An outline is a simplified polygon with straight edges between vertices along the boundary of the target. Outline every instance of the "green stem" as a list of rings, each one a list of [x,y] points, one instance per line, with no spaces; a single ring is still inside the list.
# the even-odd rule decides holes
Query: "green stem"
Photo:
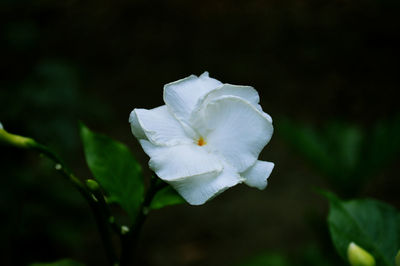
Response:
[[[157,183],[157,180],[155,178],[151,178],[150,182],[150,186],[146,193],[145,198],[141,206],[137,216],[134,223],[129,232],[120,236],[121,240],[121,255],[120,266],[128,266],[135,265],[135,262],[133,260],[133,253],[136,249],[138,241],[139,234],[142,226],[148,214],[150,205],[152,200],[157,192],[168,184],[164,183]]]
[[[95,219],[98,229],[101,238],[109,261],[110,265],[114,265],[118,260],[112,242],[108,225],[108,217],[104,214],[107,213],[102,210],[102,206],[93,199],[92,195],[83,184],[72,172],[58,156],[53,152],[45,146],[37,143],[32,148],[38,151],[46,156],[53,161],[56,165],[56,170],[57,170],[72,183],[74,187],[78,189],[78,190],[88,203],[91,209]]]
[[[111,228],[117,235],[121,234],[121,230],[119,226],[117,224],[113,215],[112,214],[108,204],[107,203],[103,194],[101,191],[100,187],[97,183],[97,182],[92,179],[90,179],[86,181],[88,185],[88,181],[95,182],[96,186],[91,188],[88,186],[90,190],[93,194],[96,199],[101,211],[104,216],[104,218],[108,223],[111,227]]]
[[[60,158],[60,157],[44,145],[41,144],[30,138],[12,134],[0,128],[0,142],[2,142],[17,147],[27,149],[32,149],[44,155],[54,162],[56,170],[60,172],[81,194],[87,201],[93,213],[101,238],[103,242],[110,265],[115,265],[118,261],[112,242],[108,225],[108,218],[103,214],[107,212],[102,211],[102,204],[98,204],[93,198],[91,194],[86,187],[72,172]]]
[[[110,229],[107,223],[107,217],[104,216],[101,211],[98,205],[92,200],[88,199],[89,204],[92,210],[98,229],[99,233],[105,249],[109,263],[110,265],[114,265],[118,264],[118,260],[112,241],[110,233]]]
[[[140,230],[148,214],[150,205],[153,198],[158,191],[168,184],[158,182],[157,178],[152,177],[150,181],[150,185],[131,230],[126,233],[122,232],[115,222],[106,202],[103,195],[100,191],[90,191],[72,172],[60,158],[60,157],[48,148],[32,139],[6,132],[4,129],[0,128],[0,141],[16,147],[35,150],[47,157],[55,163],[55,167],[82,195],[87,201],[93,213],[110,265],[119,265],[118,260],[112,241],[110,233],[110,226],[120,236],[121,244],[121,253],[120,266],[129,266],[134,265],[133,258],[133,253],[137,244]]]

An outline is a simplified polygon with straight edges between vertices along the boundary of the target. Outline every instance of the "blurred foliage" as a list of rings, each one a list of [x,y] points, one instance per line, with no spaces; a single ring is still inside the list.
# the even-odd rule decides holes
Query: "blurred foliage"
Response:
[[[64,259],[59,261],[47,263],[34,263],[29,266],[84,266],[84,264],[68,259]]]
[[[324,251],[319,246],[315,245],[308,245],[302,248],[295,254],[289,255],[284,252],[267,252],[261,253],[250,258],[238,264],[238,266],[330,266],[337,265],[338,262],[334,259],[330,258],[329,254],[324,254]]]
[[[334,245],[341,256],[347,261],[347,250],[350,243],[353,242],[369,252],[375,259],[378,265],[382,265],[393,266],[395,262],[395,257],[400,247],[400,213],[393,207],[385,203],[371,199],[360,199],[348,201],[342,201],[331,193],[325,193],[330,202],[331,207],[328,218],[328,223]]]
[[[69,154],[77,151],[79,140],[77,125],[77,119],[80,118],[90,117],[96,120],[107,118],[109,112],[107,105],[101,104],[95,99],[89,99],[87,95],[80,89],[80,82],[77,67],[68,63],[56,60],[43,60],[33,67],[32,72],[25,77],[21,77],[20,81],[0,90],[0,106],[5,106],[8,108],[3,108],[1,115],[2,122],[7,125],[7,129],[14,129],[23,130],[25,134],[33,137],[49,144],[65,154]],[[98,108],[99,104],[103,107]]]
[[[400,249],[397,254],[395,259],[396,265],[396,266],[400,266]]]
[[[86,238],[96,230],[92,225],[86,204],[79,194],[64,180],[58,177],[54,169],[54,165],[47,160],[39,160],[38,156],[28,156],[24,160],[24,152],[15,153],[11,148],[1,147],[2,152],[6,152],[11,160],[7,167],[2,165],[2,185],[0,189],[0,208],[4,214],[0,231],[3,241],[0,245],[3,265],[25,265],[29,262],[43,260],[43,252],[47,253],[46,259],[55,259],[66,254],[75,254],[75,256],[83,256],[84,247],[88,242]],[[20,256],[22,249],[24,256]],[[32,167],[31,162],[35,162]]]
[[[363,128],[354,124],[339,122],[328,122],[321,128],[316,128],[312,126],[300,124],[286,118],[278,121],[277,126],[277,132],[286,139],[288,143],[294,147],[297,151],[307,159],[322,173],[328,178],[337,190],[347,195],[355,194],[362,189],[368,179],[375,176],[381,172],[384,168],[397,159],[400,151],[400,116],[399,115],[389,120],[383,120],[368,128]]]
[[[238,264],[238,266],[262,266],[266,265],[283,266],[287,266],[292,265],[286,257],[278,253],[262,253],[242,263]]]
[[[43,260],[40,250],[47,250],[47,259],[55,259],[60,256],[70,253],[80,257],[84,256],[82,249],[86,245],[88,236],[96,232],[96,228],[91,228],[92,222],[86,204],[75,190],[55,173],[54,166],[48,161],[26,152],[16,151],[9,147],[1,147],[2,153],[1,157],[2,183],[0,190],[0,208],[9,214],[8,218],[3,220],[3,225],[0,229],[5,241],[0,246],[4,253],[3,260],[4,265],[24,265],[28,262]],[[44,59],[33,65],[30,73],[22,73],[17,82],[11,84],[7,78],[0,81],[0,92],[1,120],[7,129],[33,137],[51,146],[62,154],[66,160],[76,165],[75,159],[79,149],[79,135],[77,118],[90,117],[93,122],[109,116],[107,105],[97,108],[99,100],[88,98],[86,93],[80,88],[80,77],[76,66],[61,60],[51,59]],[[18,256],[18,249],[25,249],[24,256]],[[80,222],[73,217],[81,217]],[[96,236],[92,241],[97,241]]]

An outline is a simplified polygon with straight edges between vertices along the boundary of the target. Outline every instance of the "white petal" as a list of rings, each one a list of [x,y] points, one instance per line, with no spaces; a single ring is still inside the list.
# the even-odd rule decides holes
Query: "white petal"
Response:
[[[186,201],[193,205],[199,205],[204,203],[230,187],[244,181],[244,178],[239,175],[232,167],[220,161],[218,157],[209,152],[203,147],[196,145],[183,145],[168,147],[162,147],[151,144],[149,141],[141,140],[140,142],[144,150],[150,157],[149,166],[159,177],[173,186]]]
[[[229,96],[224,96],[209,103],[199,114],[202,118],[202,122],[198,124],[199,130],[206,127],[207,131],[202,132],[205,136],[205,140],[211,148],[221,155],[229,164],[236,168],[238,172],[242,172],[255,163],[260,152],[269,141],[273,133],[273,128],[272,124],[258,109],[248,102],[240,98]]]
[[[243,182],[249,186],[258,188],[262,190],[263,189],[267,186],[267,180],[271,173],[274,167],[274,163],[271,162],[261,161],[258,160],[254,165],[241,174],[246,180]]]
[[[172,147],[162,146],[156,146],[145,140],[139,140],[144,150],[150,157],[149,166],[162,180],[169,181],[179,181],[188,177],[207,174],[218,174],[222,171],[223,167],[218,157],[210,153],[205,149],[195,144],[171,146]]]
[[[243,99],[254,105],[258,104],[260,99],[258,93],[254,88],[250,86],[246,86],[227,84],[223,84],[223,86],[219,87],[216,89],[210,92],[206,95],[204,101],[208,102],[213,100],[222,96],[235,96]]]
[[[268,114],[262,111],[262,109],[260,105],[257,106],[257,107],[263,115],[264,117],[265,115],[266,119],[268,119],[271,124],[273,122],[272,117]]]
[[[169,182],[178,192],[186,201],[193,205],[200,205],[213,198],[227,189],[243,181],[243,179],[230,167],[225,166],[223,171],[218,174],[215,173],[192,176],[182,180]]]
[[[271,122],[272,124],[273,121],[270,115],[264,112],[261,106],[262,105],[256,104],[256,108],[260,111],[265,118],[269,120],[269,122]]]
[[[189,118],[199,99],[212,90],[222,85],[220,81],[209,77],[208,72],[205,72],[199,77],[192,75],[188,77],[165,85],[164,88],[164,101],[177,118],[182,121],[188,121]]]
[[[147,138],[138,120],[137,114],[134,109],[130,114],[129,118],[129,122],[131,125],[131,130],[134,136],[138,139],[147,139]]]
[[[261,107],[259,104],[259,96],[257,91],[253,87],[249,86],[244,86],[227,84],[223,84],[223,85],[209,92],[199,99],[190,118],[190,124],[196,124],[198,118],[197,116],[199,111],[207,105],[210,101],[214,100],[223,96],[235,96],[247,101],[255,106],[261,111]]]
[[[258,92],[254,88],[250,86],[235,85],[229,84],[223,84],[223,85],[211,91],[205,95],[198,101],[190,119],[191,123],[194,124],[196,123],[196,115],[199,110],[205,106],[211,101],[222,96],[235,96],[247,101],[252,104],[272,123],[272,118],[268,114],[263,112],[262,108],[259,104],[259,100],[260,100]]]
[[[134,135],[139,139],[147,139],[155,144],[162,145],[167,145],[167,146],[185,143],[191,143],[194,141],[190,138],[188,138],[183,128],[180,123],[176,120],[168,110],[167,106],[165,105],[150,110],[142,109],[134,109],[131,114],[130,117],[131,128]]]

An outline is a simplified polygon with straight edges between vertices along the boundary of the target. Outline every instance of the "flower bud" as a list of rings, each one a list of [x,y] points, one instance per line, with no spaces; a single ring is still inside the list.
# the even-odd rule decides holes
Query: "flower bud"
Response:
[[[14,146],[21,148],[29,148],[33,147],[37,145],[35,141],[33,139],[17,135],[9,133],[5,130],[2,124],[0,122],[0,142],[1,142]]]
[[[122,235],[127,234],[130,230],[128,226],[124,225],[122,225],[121,228],[121,233]]]
[[[99,184],[94,180],[92,179],[87,179],[86,182],[87,187],[92,191],[94,192],[99,190],[100,188]]]
[[[348,247],[347,254],[348,252],[348,259],[350,263],[350,265],[355,266],[375,266],[375,260],[373,256],[365,250],[353,242],[351,242]]]

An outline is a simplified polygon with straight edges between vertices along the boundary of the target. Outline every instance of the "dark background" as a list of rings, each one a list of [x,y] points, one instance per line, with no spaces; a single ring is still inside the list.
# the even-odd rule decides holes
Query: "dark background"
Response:
[[[266,191],[260,191],[241,185],[231,189],[205,205],[198,207],[183,205],[165,208],[150,215],[143,229],[138,260],[142,265],[234,265],[264,252],[305,260],[323,261],[330,265],[339,265],[337,255],[330,243],[325,220],[329,204],[312,188],[321,187],[342,194],[317,167],[298,151],[279,130],[281,121],[289,120],[319,129],[331,121],[339,121],[359,128],[366,132],[382,121],[395,121],[399,110],[397,91],[399,84],[399,21],[400,2],[395,0],[333,1],[307,0],[234,1],[220,0],[195,2],[183,1],[45,1],[3,0],[0,5],[0,120],[8,131],[32,137],[50,146],[60,154],[81,178],[90,177],[84,158],[78,132],[78,119],[96,131],[102,132],[127,144],[144,167],[148,160],[130,132],[128,117],[133,107],[151,108],[162,105],[162,85],[190,75],[210,71],[210,76],[231,84],[253,85],[259,92],[263,109],[274,118],[275,134],[260,158],[276,163]],[[51,163],[32,152],[1,146],[0,165],[1,260],[3,265],[24,265],[38,261],[50,261],[68,257],[94,265],[105,265],[105,257],[92,216],[86,203],[72,187],[55,173]],[[397,166],[399,159],[395,155],[353,193],[342,195],[375,197],[399,207]]]

